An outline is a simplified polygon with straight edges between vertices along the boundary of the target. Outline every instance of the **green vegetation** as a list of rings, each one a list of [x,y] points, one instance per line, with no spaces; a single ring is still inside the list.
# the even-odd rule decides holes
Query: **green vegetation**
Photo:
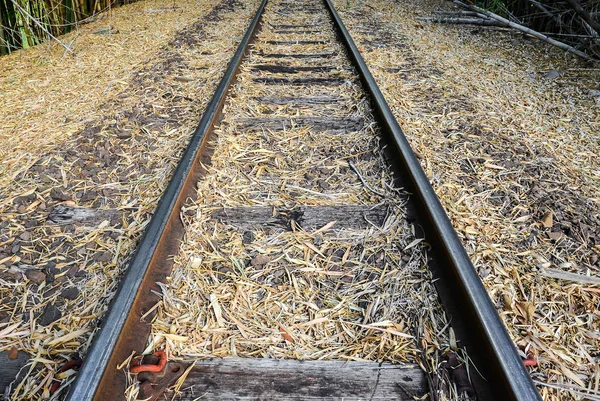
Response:
[[[87,22],[92,19],[98,14],[120,4],[129,3],[129,0],[0,0],[0,54],[4,55],[20,48],[26,48],[37,44],[53,36],[61,35],[74,29],[80,24]]]

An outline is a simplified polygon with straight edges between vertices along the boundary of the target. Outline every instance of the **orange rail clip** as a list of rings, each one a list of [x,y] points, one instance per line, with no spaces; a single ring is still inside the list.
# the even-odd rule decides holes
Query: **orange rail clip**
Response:
[[[76,358],[72,360],[65,363],[57,372],[57,373],[61,373],[75,367],[81,367],[82,363],[81,359]],[[50,390],[50,394],[54,394],[59,388],[61,384],[62,383],[56,380],[58,379],[53,379],[54,382],[52,384]]]
[[[130,367],[130,372],[134,373],[149,372],[161,372],[166,365],[167,361],[167,354],[163,351],[156,351],[153,355],[159,358],[159,362],[156,364],[141,364],[142,358],[139,359],[140,365],[135,365]],[[134,361],[132,365],[136,362]]]

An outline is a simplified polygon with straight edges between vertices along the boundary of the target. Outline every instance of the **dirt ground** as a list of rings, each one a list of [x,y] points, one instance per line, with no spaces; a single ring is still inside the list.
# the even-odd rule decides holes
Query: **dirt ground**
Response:
[[[383,0],[368,2],[338,0],[336,5],[441,199],[511,335],[523,353],[534,357],[539,364],[530,371],[545,400],[598,399],[600,375],[600,315],[597,308],[600,303],[600,202],[600,159],[599,155],[600,101],[597,94],[600,72],[544,44],[510,31],[477,27],[440,25],[418,22],[415,17],[431,16],[434,10],[451,8],[448,3],[440,2]]]

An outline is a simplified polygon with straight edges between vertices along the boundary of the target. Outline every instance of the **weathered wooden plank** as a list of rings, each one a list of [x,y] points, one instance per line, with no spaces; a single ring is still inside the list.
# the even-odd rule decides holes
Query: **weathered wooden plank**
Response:
[[[304,97],[300,98],[296,97],[283,97],[265,96],[263,97],[255,97],[254,99],[263,103],[267,104],[284,105],[288,104],[293,105],[308,105],[306,106],[329,104],[334,104],[344,102],[349,100],[348,98],[340,97],[329,97],[325,96],[319,97]]]
[[[178,395],[178,400],[189,401],[200,399],[204,401],[225,400],[276,400],[280,401],[319,400],[333,400],[356,401],[376,400],[405,401],[419,399],[429,392],[425,373],[415,365],[403,365],[379,364],[375,362],[311,361],[264,359],[225,358],[199,361],[190,372]],[[164,395],[170,400],[174,393],[170,392]]]
[[[322,12],[322,9],[320,8],[308,6],[297,5],[293,5],[287,6],[288,5],[284,5],[278,9],[278,11],[283,13],[292,12],[300,12],[311,13],[311,14],[315,13]]]
[[[357,205],[341,205],[339,206],[303,206],[290,210],[281,208],[265,207],[241,207],[220,209],[212,214],[212,218],[240,229],[244,230],[272,228],[276,229],[291,230],[292,222],[306,230],[312,230],[320,228],[335,220],[334,229],[364,229],[374,226],[382,226],[388,214],[388,207],[384,205],[371,206]]]
[[[260,64],[258,65],[254,65],[251,69],[255,71],[266,71],[276,73],[287,73],[310,72],[329,72],[337,68],[333,66],[295,66],[273,65]]]
[[[326,53],[304,54],[293,54],[271,53],[259,53],[260,56],[266,58],[298,58],[302,59],[327,58],[333,57],[335,53],[331,52],[330,53]]]
[[[342,85],[350,81],[345,78],[324,78],[320,77],[300,78],[293,78],[271,77],[260,77],[258,78],[253,78],[253,82],[261,83],[269,85],[285,85],[298,86],[321,85],[327,86],[334,85]]]
[[[294,29],[296,30],[288,29],[283,29],[279,30],[275,30],[275,33],[280,34],[314,34],[323,32],[321,30],[301,29]]]
[[[320,12],[324,10],[320,7],[317,7],[309,5],[301,4],[279,4],[279,7],[280,5],[279,11],[303,11]]]
[[[240,118],[235,120],[236,124],[242,129],[250,131],[259,131],[266,129],[274,131],[290,129],[292,126],[299,127],[310,127],[316,131],[341,132],[353,132],[362,129],[364,122],[362,118],[354,117],[299,117],[263,118],[258,117],[254,118]]]
[[[92,209],[80,207],[74,207],[62,205],[58,205],[51,210],[47,218],[47,222],[55,223],[60,225],[71,224],[75,224],[96,225],[101,223],[106,220],[113,222],[119,218],[121,214],[118,211],[114,210]]]
[[[284,41],[270,40],[266,43],[273,45],[323,45],[327,43],[326,41],[304,40],[288,41]]]
[[[30,357],[26,352],[13,350],[11,351],[4,351],[0,352],[0,395],[5,394],[5,389],[15,380],[18,384],[17,375],[21,380],[26,372],[22,372],[21,369],[30,361]]]
[[[288,29],[307,28],[314,27],[324,25],[321,23],[311,23],[307,24],[301,24],[296,25],[292,24],[293,25],[287,24],[270,24],[272,28],[276,29]]]

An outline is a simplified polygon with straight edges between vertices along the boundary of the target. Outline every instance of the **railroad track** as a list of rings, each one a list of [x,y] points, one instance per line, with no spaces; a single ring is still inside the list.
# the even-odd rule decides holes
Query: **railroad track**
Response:
[[[149,225],[67,399],[76,400],[172,399],[175,383],[180,399],[324,399],[387,400],[430,399],[533,400],[540,399],[484,288],[398,124],[329,0],[292,2],[288,1],[263,1],[201,121]]]

